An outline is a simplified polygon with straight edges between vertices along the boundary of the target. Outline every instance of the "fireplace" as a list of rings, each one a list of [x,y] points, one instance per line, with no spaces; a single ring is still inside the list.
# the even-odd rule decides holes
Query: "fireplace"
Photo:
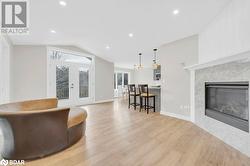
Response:
[[[205,84],[205,107],[206,107],[205,111],[205,115],[232,126],[247,132],[249,132],[249,100],[248,102],[249,94],[248,90],[249,86],[249,82],[208,82],[206,83]]]

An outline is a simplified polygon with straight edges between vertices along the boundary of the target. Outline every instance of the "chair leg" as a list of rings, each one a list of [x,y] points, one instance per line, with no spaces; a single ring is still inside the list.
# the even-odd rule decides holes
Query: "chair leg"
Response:
[[[144,99],[144,110],[146,110],[146,96]]]
[[[149,112],[149,98],[147,96],[147,105],[146,103],[147,107],[147,115]]]
[[[140,108],[139,112],[141,112],[142,106],[143,105],[142,102],[142,97],[138,97],[140,98]]]
[[[136,95],[134,95],[134,110],[136,110]]]
[[[154,95],[153,99],[153,103],[154,113],[156,109],[155,97]]]
[[[129,103],[128,107],[130,110],[130,95],[128,95]]]

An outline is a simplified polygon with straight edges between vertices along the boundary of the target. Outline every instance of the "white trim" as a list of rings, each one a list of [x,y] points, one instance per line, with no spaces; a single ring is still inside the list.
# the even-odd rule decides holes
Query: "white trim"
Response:
[[[190,118],[191,122],[195,123],[195,72],[196,71],[192,70],[190,72]]]
[[[76,51],[69,49],[62,48],[58,47],[51,46],[47,46],[47,50],[49,51],[50,50],[54,50],[67,53],[72,54],[79,56],[89,57],[94,59],[96,57],[93,55],[88,53]]]
[[[160,114],[163,115],[173,117],[178,119],[187,120],[185,121],[190,121],[190,117],[182,115],[169,112],[161,111],[160,110]]]
[[[107,100],[103,100],[92,102],[85,103],[83,104],[77,105],[74,107],[80,107],[90,105],[99,104],[103,103],[112,102],[115,100],[113,99],[109,99]]]
[[[107,100],[101,100],[93,102],[92,104],[98,104],[102,103],[113,102],[115,100],[113,99],[109,99]]]
[[[248,51],[243,53],[235,55],[234,55],[227,57],[225,57],[215,60],[204,63],[197,64],[190,66],[184,67],[184,69],[192,70],[196,70],[209,67],[222,64],[228,63],[236,61],[247,60],[249,60],[250,56],[250,51]]]

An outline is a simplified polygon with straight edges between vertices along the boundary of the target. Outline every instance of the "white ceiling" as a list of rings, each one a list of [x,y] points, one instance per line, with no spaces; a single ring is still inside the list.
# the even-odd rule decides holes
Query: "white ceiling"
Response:
[[[150,65],[152,61],[153,48],[169,42],[177,40],[200,32],[225,6],[231,0],[65,0],[68,5],[64,7],[60,6],[58,0],[30,0],[30,34],[26,36],[10,36],[14,44],[52,44],[75,45],[93,53],[99,56],[114,62],[116,66],[132,68],[134,64],[138,63],[138,53],[143,52],[143,64]],[[172,13],[175,8],[181,12],[175,16]],[[135,37],[131,38],[127,34],[133,33]],[[57,33],[49,33],[53,28]],[[105,49],[108,44],[110,46],[110,50]]]

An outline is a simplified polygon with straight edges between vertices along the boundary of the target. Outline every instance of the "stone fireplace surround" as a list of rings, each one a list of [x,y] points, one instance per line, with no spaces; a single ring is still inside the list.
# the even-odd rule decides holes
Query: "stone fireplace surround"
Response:
[[[221,64],[217,64],[212,66],[208,66],[204,68],[197,69],[192,71],[193,72],[194,88],[194,99],[193,103],[194,115],[193,120],[195,124],[222,140],[226,143],[232,146],[250,157],[250,135],[249,133],[236,128],[214,119],[209,117],[205,115],[205,82],[229,82],[250,81],[250,60],[239,60],[237,61],[229,62]]]

